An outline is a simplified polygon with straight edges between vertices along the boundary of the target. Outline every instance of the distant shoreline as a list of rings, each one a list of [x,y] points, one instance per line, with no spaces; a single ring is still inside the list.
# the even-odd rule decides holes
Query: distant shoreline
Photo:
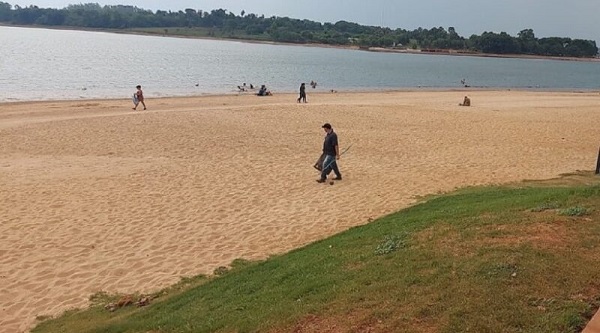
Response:
[[[478,52],[474,53],[468,52],[463,52],[459,50],[444,50],[434,51],[412,50],[398,50],[382,48],[370,48],[366,51],[374,52],[393,53],[422,54],[429,55],[459,56],[470,56],[474,57],[497,58],[529,59],[544,60],[578,61],[579,62],[600,62],[600,57],[590,58],[564,57],[546,56],[519,54],[504,54],[482,53]]]
[[[396,49],[376,47],[362,48],[358,46],[350,45],[335,45],[316,43],[293,43],[259,40],[233,38],[194,36],[190,36],[171,34],[166,35],[164,34],[132,30],[116,29],[89,28],[65,26],[15,25],[0,23],[0,26],[9,27],[61,30],[77,31],[100,32],[120,34],[148,36],[175,38],[197,39],[210,40],[232,41],[246,43],[272,45],[301,46],[306,47],[331,48],[352,50],[370,52],[407,54],[426,55],[465,56],[491,58],[508,58],[521,59],[544,60],[576,61],[579,62],[600,62],[600,57],[588,58],[547,56],[520,54],[499,54],[475,52],[469,52],[462,50],[441,49],[428,51],[419,49],[415,50],[409,49]]]

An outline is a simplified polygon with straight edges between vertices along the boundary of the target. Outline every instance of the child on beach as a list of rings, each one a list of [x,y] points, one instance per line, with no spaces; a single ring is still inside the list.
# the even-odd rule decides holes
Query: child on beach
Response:
[[[141,90],[141,85],[137,85],[136,87],[137,91],[134,94],[134,107],[131,109],[136,110],[137,108],[140,102],[143,106],[143,110],[146,110],[146,106],[144,102],[144,98],[142,88]]]

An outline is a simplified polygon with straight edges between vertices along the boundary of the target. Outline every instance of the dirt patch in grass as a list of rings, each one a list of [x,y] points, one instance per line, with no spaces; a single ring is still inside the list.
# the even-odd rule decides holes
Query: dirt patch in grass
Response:
[[[326,318],[317,316],[311,314],[301,319],[294,327],[289,330],[291,332],[298,333],[319,332],[334,333],[341,332],[345,332],[345,330],[339,326],[337,322],[332,322],[332,318]],[[279,330],[275,330],[271,333],[280,332]]]
[[[401,308],[394,308],[391,306],[384,310],[380,311],[376,309],[352,309],[349,313],[319,316],[311,314],[298,321],[293,327],[283,332],[306,333],[310,333],[323,332],[327,333],[350,332],[362,333],[391,332],[429,333],[438,331],[438,327],[431,322],[414,317],[408,318]],[[386,319],[374,317],[374,313],[385,312]],[[272,330],[272,333],[278,332],[282,332],[282,329]]]
[[[539,249],[564,249],[578,242],[581,236],[582,224],[591,224],[594,220],[588,217],[580,218],[567,218],[558,216],[554,210],[534,213],[527,213],[523,216],[515,216],[522,220],[516,224],[513,219],[510,224],[494,224],[473,226],[470,232],[466,233],[458,228],[446,223],[440,223],[417,233],[413,236],[411,244],[417,247],[437,248],[439,250],[455,256],[467,256],[475,254],[477,249],[484,247],[500,247],[517,246],[527,244]],[[579,224],[574,227],[574,223]]]
[[[536,248],[551,249],[564,249],[573,243],[577,238],[576,232],[570,228],[567,221],[561,220],[544,220],[531,223],[523,224],[515,224],[495,226],[489,226],[481,230],[481,234],[486,236],[486,237],[476,241],[471,245],[478,246],[516,246],[526,244],[530,245]]]

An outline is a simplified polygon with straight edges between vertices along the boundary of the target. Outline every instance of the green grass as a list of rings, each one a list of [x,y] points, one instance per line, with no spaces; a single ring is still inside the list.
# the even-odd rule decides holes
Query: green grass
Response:
[[[564,209],[560,210],[560,214],[562,215],[573,216],[580,216],[587,215],[588,213],[588,209],[578,206],[574,206],[576,207],[571,207]]]
[[[598,178],[586,176],[586,184],[530,183],[517,186],[470,188],[434,198],[371,223],[262,262],[235,261],[230,269],[221,269],[218,276],[188,280],[156,295],[151,305],[143,308],[127,307],[111,312],[104,310],[103,304],[97,304],[86,310],[69,312],[58,318],[41,323],[33,332],[318,332],[489,332],[580,332],[600,304],[600,283],[597,278],[600,267],[600,227],[597,210],[586,208],[586,215],[559,214],[561,210],[577,207],[595,207],[600,205],[600,189]]]

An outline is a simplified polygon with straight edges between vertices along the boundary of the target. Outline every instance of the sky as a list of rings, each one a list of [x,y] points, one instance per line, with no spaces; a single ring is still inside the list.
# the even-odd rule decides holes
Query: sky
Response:
[[[168,10],[177,11],[189,8],[207,11],[223,8],[239,16],[242,11],[259,15],[287,17],[333,23],[343,20],[364,25],[385,26],[393,29],[400,28],[411,30],[421,27],[428,29],[435,27],[454,27],[459,35],[467,38],[473,34],[479,35],[486,31],[499,33],[505,32],[515,37],[520,30],[532,29],[537,37],[565,37],[595,40],[600,47],[600,21],[597,17],[600,12],[600,0],[395,0],[225,0],[77,0],[1,0],[14,5],[24,6],[35,5],[42,7],[63,8],[70,4],[75,4],[92,2],[102,5],[124,4],[152,10]]]

